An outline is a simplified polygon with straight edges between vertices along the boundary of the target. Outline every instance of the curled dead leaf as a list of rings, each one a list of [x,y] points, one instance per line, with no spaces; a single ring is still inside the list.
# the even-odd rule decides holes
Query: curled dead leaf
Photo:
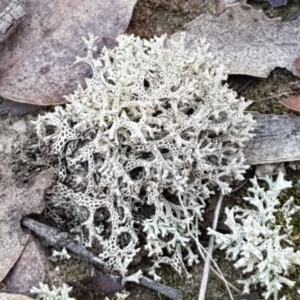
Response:
[[[91,69],[87,64],[81,63],[74,65],[76,56],[85,56],[87,51],[86,47],[82,40],[82,36],[87,36],[89,32],[99,37],[97,41],[95,56],[99,55],[103,46],[113,47],[117,36],[125,31],[128,25],[136,0],[102,0],[98,1],[92,0],[48,0],[42,1],[26,0],[23,7],[26,14],[18,26],[18,30],[11,35],[0,47],[0,96],[18,102],[40,105],[55,105],[65,103],[64,95],[72,93],[79,83],[85,86],[84,79],[91,76]]]
[[[48,266],[48,262],[39,244],[40,243],[31,236],[25,248],[20,257],[12,269],[6,277],[4,281],[5,285],[11,293],[26,295],[30,295],[30,291],[33,286],[38,286],[40,282],[44,282],[46,274],[46,270]]]
[[[296,97],[290,97],[283,100],[280,100],[279,102],[286,107],[292,110],[300,112],[300,96]]]
[[[172,39],[178,39],[181,31],[186,31],[186,48],[193,48],[200,43],[200,39],[206,38],[210,45],[211,52],[221,61],[227,64],[230,74],[247,75],[257,77],[267,77],[271,71],[277,67],[289,69],[295,76],[300,76],[300,74],[296,69],[294,61],[300,52],[300,19],[289,22],[284,22],[279,18],[270,19],[260,10],[256,10],[252,7],[248,5],[235,5],[226,9],[221,15],[215,16],[208,14],[202,15],[186,25],[179,31],[170,37]]]
[[[22,186],[13,179],[11,169],[1,166],[0,167],[0,195],[0,237],[1,235],[0,244],[0,281],[4,281],[3,280],[14,265],[22,253],[28,241],[29,236],[22,231],[20,221],[24,216],[33,213],[41,213],[44,207],[44,191],[51,186],[54,175],[53,169],[51,169],[41,172],[37,177]]]

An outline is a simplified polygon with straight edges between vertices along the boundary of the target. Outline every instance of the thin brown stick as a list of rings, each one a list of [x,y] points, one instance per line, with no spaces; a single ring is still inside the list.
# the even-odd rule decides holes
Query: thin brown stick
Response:
[[[255,100],[252,100],[252,102],[257,102],[262,101],[269,100],[283,96],[290,96],[285,94],[287,94],[291,92],[292,91],[287,91],[285,92],[284,92],[280,94],[275,95],[268,97]]]
[[[212,254],[213,250],[214,240],[214,236],[210,236],[209,243],[205,260],[205,262],[202,279],[199,291],[199,295],[198,300],[205,300],[205,298],[207,287],[209,275],[209,270],[210,272]],[[216,230],[217,225],[220,211],[222,204],[222,203],[224,196],[222,192],[220,192],[215,210],[214,215],[212,226],[212,230]]]
[[[200,255],[203,259],[204,261],[206,258],[204,254],[205,253],[209,256],[216,268],[216,269],[210,266],[211,270],[215,273],[216,276],[222,280],[225,284],[227,288],[229,293],[230,293],[229,287],[230,287],[238,293],[241,293],[241,291],[233,285],[226,280],[222,274],[221,270],[218,267],[218,266],[209,254],[205,249],[200,243],[197,237],[190,231],[189,227],[188,226],[188,231],[191,236],[196,244]],[[184,211],[185,216],[188,218],[188,213],[183,204],[180,193],[178,193],[179,201]]]
[[[243,183],[231,191],[231,193],[233,193],[241,189],[244,185],[248,183],[248,179],[246,179]]]

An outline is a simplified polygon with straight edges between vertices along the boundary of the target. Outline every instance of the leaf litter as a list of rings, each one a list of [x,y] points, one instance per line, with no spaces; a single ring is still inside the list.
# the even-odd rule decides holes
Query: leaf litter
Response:
[[[136,0],[119,1],[69,0],[64,1],[54,0],[41,1],[27,0],[23,6],[26,13],[16,31],[5,41],[0,46],[0,95],[10,100],[39,105],[53,105],[65,103],[63,95],[70,94],[80,82],[85,87],[85,78],[91,76],[91,68],[85,64],[74,64],[75,56],[84,56],[87,50],[82,40],[82,36],[86,36],[88,32],[92,32],[99,37],[97,44],[98,49],[95,55],[99,55],[103,46],[113,47],[117,36],[125,31],[129,23]]]
[[[42,212],[44,207],[44,191],[52,185],[52,180],[54,175],[53,170],[50,169],[42,172],[37,177],[26,184],[21,185],[14,181],[11,169],[5,166],[0,166],[0,172],[1,176],[0,181],[0,218],[1,222],[0,231],[0,262],[0,282],[3,280],[14,265],[20,256],[29,239],[29,235],[24,233],[21,228],[20,221],[22,217],[29,214]]]

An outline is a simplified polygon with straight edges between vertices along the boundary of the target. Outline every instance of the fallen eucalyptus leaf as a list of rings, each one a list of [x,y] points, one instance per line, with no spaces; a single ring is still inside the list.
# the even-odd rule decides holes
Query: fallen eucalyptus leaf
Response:
[[[199,44],[199,40],[205,38],[210,44],[210,48],[213,53],[219,60],[228,64],[230,74],[243,74],[258,77],[267,77],[272,70],[277,67],[286,68],[291,71],[294,75],[300,76],[299,72],[296,70],[295,61],[300,52],[300,20],[296,20],[291,22],[281,22],[280,18],[272,19],[267,18],[262,11],[258,11],[250,6],[244,5],[237,5],[227,8],[220,16],[207,15],[202,15],[193,21],[184,26],[182,30],[186,32],[186,46],[192,48]],[[177,32],[171,36],[171,40],[179,38],[180,32]]]
[[[254,114],[254,118],[257,123],[254,132],[255,135],[252,140],[245,143],[246,145],[243,151],[246,159],[246,163],[250,165],[254,165],[270,163],[286,162],[300,160],[300,149],[299,145],[300,135],[300,119],[298,116],[280,115],[274,115]]]
[[[23,294],[24,295],[29,295],[30,291],[33,286],[38,286],[39,282],[43,282],[45,279],[48,262],[42,251],[38,242],[31,236],[25,248],[20,257],[12,269],[8,274],[4,280],[5,285],[11,293]]]
[[[67,0],[63,1],[55,0],[38,1],[34,0],[26,0],[24,4],[25,16],[19,25],[18,30],[7,39],[0,47],[0,96],[14,101],[42,105],[54,105],[64,103],[63,95],[70,94],[77,86],[79,82],[85,86],[84,78],[91,76],[91,70],[89,66],[83,63],[74,65],[75,56],[83,57],[87,50],[81,36],[87,37],[88,33],[93,33],[99,37],[97,41],[97,50],[95,55],[99,55],[103,46],[113,47],[117,36],[125,31],[128,25],[136,0],[113,0],[109,1],[103,0],[99,1],[89,0]]]
[[[300,112],[300,96],[296,97],[290,97],[279,101],[281,104],[290,109],[296,111]]]
[[[44,191],[51,186],[53,177],[53,170],[50,169],[42,172],[34,179],[23,185],[17,184],[12,177],[12,172],[8,167],[0,166],[0,237],[0,281],[4,281],[3,280],[19,258],[28,241],[29,235],[24,233],[23,232],[20,225],[20,220],[26,215],[33,213],[41,213],[44,207]]]

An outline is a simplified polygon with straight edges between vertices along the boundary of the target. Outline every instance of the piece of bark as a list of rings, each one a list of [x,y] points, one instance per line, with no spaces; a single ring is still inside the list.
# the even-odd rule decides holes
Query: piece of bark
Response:
[[[246,5],[235,5],[226,9],[223,13],[218,16],[207,14],[202,15],[184,26],[181,30],[172,35],[170,39],[178,39],[181,32],[186,32],[185,44],[187,48],[195,48],[199,44],[201,39],[206,39],[209,44],[212,54],[223,63],[227,65],[228,70],[230,74],[248,75],[256,77],[267,77],[275,67],[286,68],[296,76],[300,76],[300,74],[297,70],[294,61],[299,56],[300,50],[300,19],[290,22],[284,22],[279,18],[270,19],[264,14],[262,10],[255,10],[252,6]]]
[[[25,14],[25,11],[22,6],[20,2],[20,0],[1,0],[0,7],[0,42],[2,42],[10,36],[15,30],[17,26],[21,21]]]
[[[30,289],[34,286],[38,286],[39,282],[44,282],[48,262],[42,251],[39,246],[39,244],[31,236],[21,256],[13,268],[5,278],[4,283],[11,293],[26,295],[30,295]]]
[[[272,115],[254,114],[254,118],[257,123],[254,133],[256,134],[253,139],[247,142],[244,151],[246,159],[246,163],[250,165],[254,165],[279,162],[284,162],[300,160],[300,149],[299,145],[300,139],[300,116],[278,115]]]
[[[44,191],[51,186],[54,174],[53,170],[50,169],[42,172],[34,179],[23,185],[17,184],[14,179],[13,181],[11,169],[0,165],[0,238],[0,282],[4,279],[21,255],[28,241],[29,235],[23,232],[20,225],[20,220],[26,215],[33,213],[41,213],[44,207]]]

